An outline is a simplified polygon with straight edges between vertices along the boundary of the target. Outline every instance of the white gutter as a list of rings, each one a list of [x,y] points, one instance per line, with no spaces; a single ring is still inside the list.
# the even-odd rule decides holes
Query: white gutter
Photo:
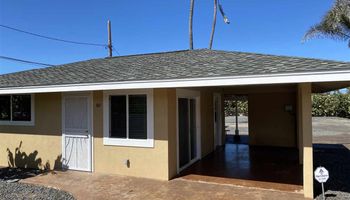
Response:
[[[31,86],[6,88],[0,89],[0,94],[11,94],[34,93],[61,92],[91,91],[100,90],[132,89],[161,88],[171,88],[194,87],[224,86],[254,85],[267,84],[303,83],[308,82],[327,82],[350,81],[350,70],[345,71],[314,72],[304,73],[295,73],[283,74],[261,75],[239,76],[218,77],[202,78],[177,79],[157,80],[133,81],[109,82],[99,83],[70,84],[64,85]]]

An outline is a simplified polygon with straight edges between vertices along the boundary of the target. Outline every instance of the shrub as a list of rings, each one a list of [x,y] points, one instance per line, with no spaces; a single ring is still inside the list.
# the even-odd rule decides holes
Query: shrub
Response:
[[[313,103],[312,108],[312,115],[315,116],[328,116],[339,117],[350,118],[350,94],[332,93],[334,94],[316,94],[312,95],[312,99]]]
[[[235,101],[233,100],[225,100],[224,104],[225,108],[225,116],[234,116],[235,114]],[[238,107],[238,114],[241,115],[247,116],[248,114],[248,101],[238,101],[237,105]]]

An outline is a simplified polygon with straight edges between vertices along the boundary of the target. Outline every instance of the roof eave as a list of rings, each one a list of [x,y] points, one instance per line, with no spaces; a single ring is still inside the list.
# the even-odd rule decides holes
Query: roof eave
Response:
[[[199,78],[177,79],[155,80],[130,81],[114,82],[92,83],[76,84],[56,85],[34,86],[16,87],[0,88],[0,94],[14,94],[37,93],[62,92],[94,91],[99,90],[135,89],[158,88],[175,88],[198,87],[223,86],[255,85],[272,84],[277,84],[317,82],[327,82],[346,81],[350,81],[350,70],[344,71],[311,72],[303,73],[288,73],[278,74],[260,75],[238,76],[216,77]]]

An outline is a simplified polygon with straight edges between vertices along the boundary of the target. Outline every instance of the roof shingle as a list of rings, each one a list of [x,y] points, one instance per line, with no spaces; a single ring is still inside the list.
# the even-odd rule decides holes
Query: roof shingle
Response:
[[[201,49],[148,54],[115,57],[89,60],[57,66],[2,75],[0,77],[0,88],[32,86],[57,85],[87,83],[117,82],[124,81],[155,80],[216,77],[235,76],[281,74],[304,72],[318,72],[329,71],[350,70],[350,63],[305,58],[278,56],[259,54]]]

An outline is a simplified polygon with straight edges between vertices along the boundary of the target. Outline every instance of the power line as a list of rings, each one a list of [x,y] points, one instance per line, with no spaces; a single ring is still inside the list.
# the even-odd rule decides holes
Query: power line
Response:
[[[120,55],[119,51],[118,51],[113,47],[112,47],[112,51],[116,52],[120,57]]]
[[[46,36],[43,35],[30,32],[19,29],[4,25],[0,24],[0,27],[6,28],[11,30],[27,34],[38,37],[44,38],[46,39],[58,41],[68,43],[82,45],[98,46],[102,47],[106,47],[109,45],[103,44],[92,43],[80,42],[68,40],[57,38]]]
[[[16,58],[8,57],[4,56],[0,56],[0,59],[3,59],[17,62],[26,63],[39,65],[48,66],[54,66],[54,65],[43,63],[31,61],[24,60]]]

